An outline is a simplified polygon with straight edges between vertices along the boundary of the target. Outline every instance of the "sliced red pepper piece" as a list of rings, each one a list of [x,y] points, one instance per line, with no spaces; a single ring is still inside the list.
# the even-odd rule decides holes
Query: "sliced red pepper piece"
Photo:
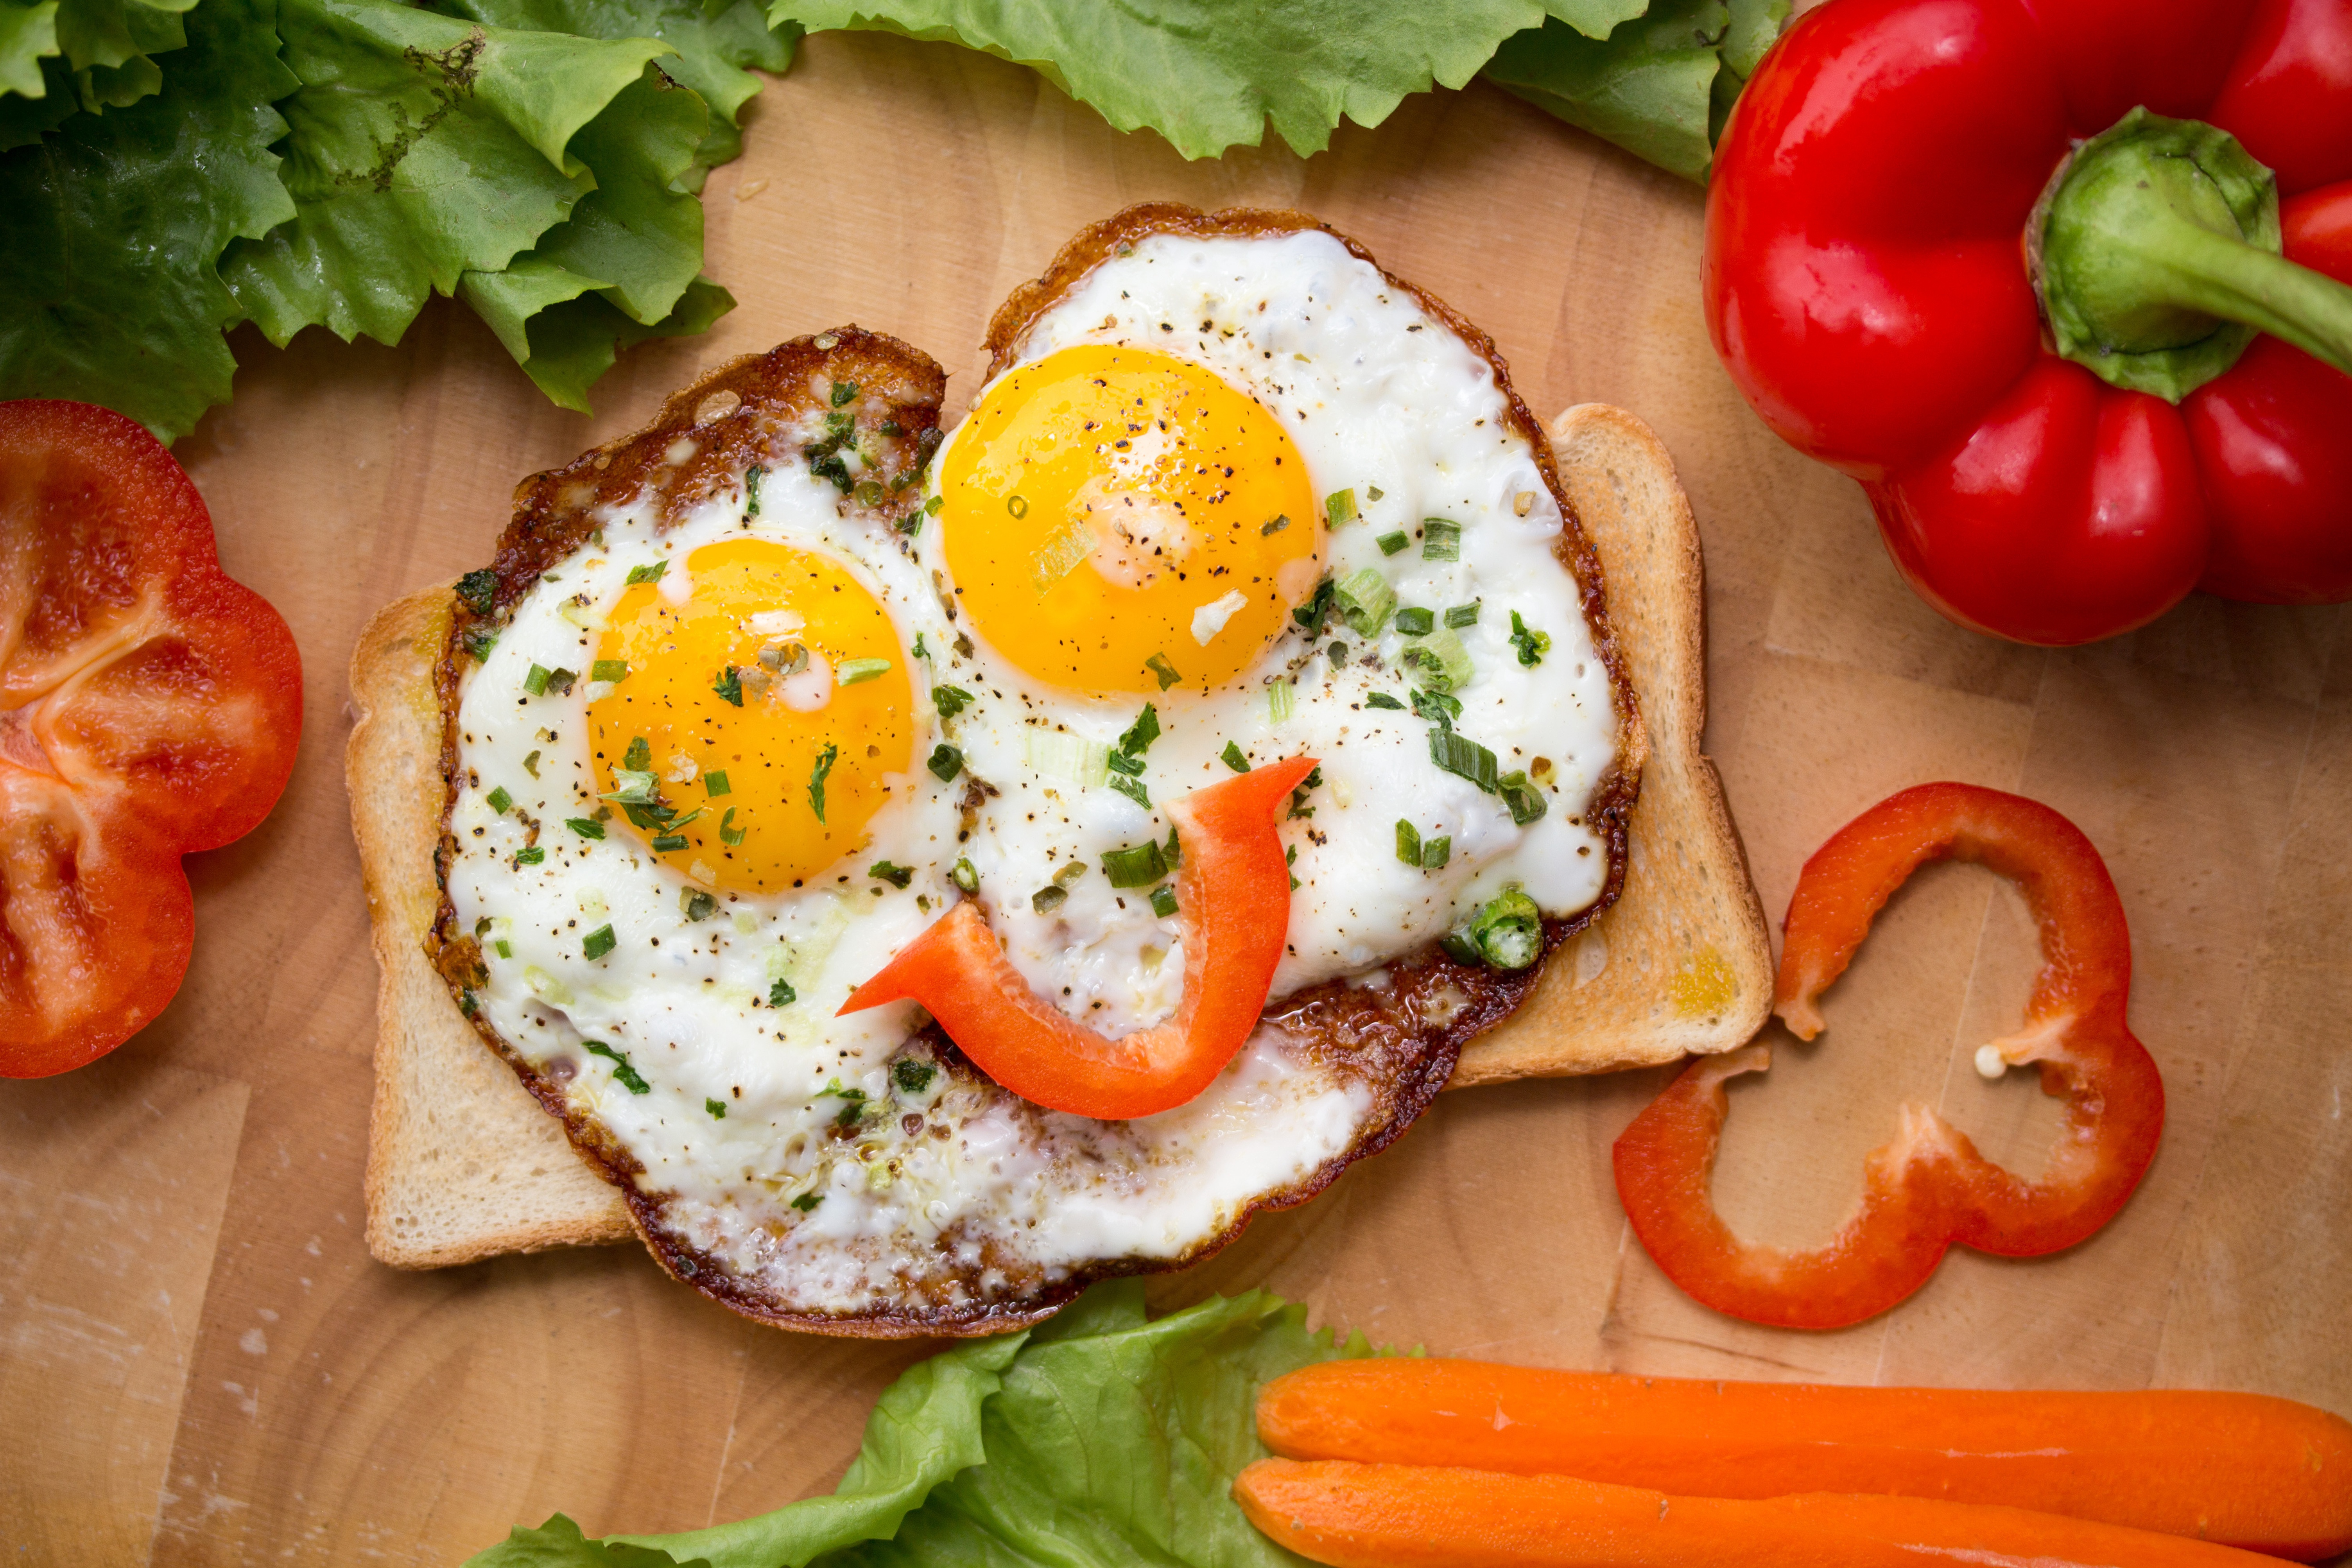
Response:
[[[1973,785],[1938,782],[1906,790],[1865,812],[1833,836],[1804,866],[1787,919],[1775,1009],[1799,1037],[1810,1040],[1824,1027],[1815,998],[1843,973],[1885,901],[1921,863],[1946,858],[1977,862],[2018,884],[2038,922],[2045,961],[2019,1032],[1979,1050],[1979,1068],[2038,1062],[2044,1092],[2065,1100],[2064,1131],[2040,1181],[2028,1183],[1980,1156],[1969,1140],[1927,1106],[1906,1106],[1898,1137],[1869,1156],[1862,1206],[1828,1245],[1795,1253],[1741,1242],[1716,1213],[1708,1185],[1727,1108],[1725,1079],[1769,1067],[1769,1048],[1759,1044],[1696,1063],[1633,1122],[1613,1148],[1618,1190],[1637,1236],[1671,1279],[1696,1300],[1727,1314],[1779,1327],[1824,1329],[1848,1326],[1892,1308],[1927,1281],[1950,1242],[2011,1258],[2046,1254],[2085,1240],[2122,1207],[2153,1159],[2164,1119],[2164,1094],[2157,1066],[2126,1024],[2130,969],[2128,930],[2111,877],[2091,842],[2059,813],[2032,800]]]
[[[1113,1040],[1074,1021],[1038,995],[1008,960],[974,901],[961,902],[854,993],[839,1012],[848,1014],[901,999],[919,1003],[971,1059],[1000,1085],[1047,1109],[1103,1120],[1138,1119],[1186,1103],[1206,1088],[1254,1032],[1283,953],[1290,910],[1291,877],[1276,824],[1288,797],[1317,764],[1304,757],[1261,767],[1172,801],[1163,809],[1178,831],[1181,851],[1177,887],[1185,963],[1181,998],[1172,1019]]]
[[[193,901],[180,857],[238,838],[264,817],[286,787],[300,731],[300,661],[287,625],[266,601],[221,573],[208,511],[184,470],[145,429],[110,410],[72,402],[28,400],[0,404],[0,1077],[32,1078],[65,1071],[109,1052],[152,1018],[175,995],[193,951]]]

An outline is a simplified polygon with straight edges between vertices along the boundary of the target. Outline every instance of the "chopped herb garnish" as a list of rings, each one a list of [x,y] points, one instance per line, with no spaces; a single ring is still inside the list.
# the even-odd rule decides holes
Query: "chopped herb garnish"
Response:
[[[891,1073],[893,1083],[900,1092],[910,1095],[920,1094],[926,1090],[939,1070],[934,1064],[909,1058],[902,1058],[893,1064]]]
[[[852,382],[835,382],[831,384],[830,395],[831,405],[835,408],[842,407],[856,398],[860,389],[858,384]]]
[[[1171,825],[1168,839],[1164,847],[1164,858],[1171,871],[1181,864],[1181,842],[1178,829]]]
[[[878,658],[866,658],[844,660],[835,667],[835,677],[837,684],[845,686],[857,684],[872,680],[887,672],[891,667],[890,659]]]
[[[489,567],[466,573],[459,580],[457,588],[457,595],[477,616],[488,616],[493,610],[498,580],[497,572]]]
[[[744,478],[745,514],[746,520],[759,516],[761,509],[760,493],[761,482],[767,471],[763,465],[753,465],[747,469]]]
[[[1130,727],[1118,737],[1118,752],[1130,758],[1140,758],[1161,732],[1154,705],[1147,703]]]
[[[1289,679],[1276,679],[1267,686],[1269,722],[1277,725],[1285,722],[1293,715],[1295,689]]]
[[[968,894],[976,894],[979,883],[976,868],[968,858],[960,858],[951,868],[950,875],[951,881],[960,889]]]
[[[1150,896],[1150,905],[1156,916],[1165,919],[1176,915],[1179,909],[1177,898],[1171,886],[1163,884],[1152,890]]]
[[[935,516],[943,509],[944,498],[940,495],[933,495],[924,504],[922,510],[926,515]],[[937,442],[931,438],[937,436],[937,431],[926,431],[924,438],[927,446],[935,448]]]
[[[498,641],[498,636],[485,627],[476,626],[467,628],[464,635],[464,642],[467,652],[478,662],[485,661]]]
[[[1422,669],[1426,685],[1435,691],[1450,692],[1468,684],[1475,673],[1471,658],[1457,635],[1451,627],[1439,627],[1403,650],[1402,662],[1409,668]]]
[[[904,889],[909,885],[914,875],[914,869],[884,859],[868,867],[868,877],[887,882],[895,888]]]
[[[1111,751],[1105,756],[1105,764],[1111,772],[1134,777],[1142,775],[1147,766],[1142,759],[1120,751]]]
[[[656,853],[667,853],[687,848],[688,841],[684,835],[673,833],[656,834],[651,840],[651,847]]]
[[[1444,693],[1416,689],[1412,692],[1413,712],[1418,716],[1448,729],[1464,710],[1459,700]]]
[[[1251,772],[1251,763],[1235,742],[1229,740],[1220,755],[1228,767],[1238,773]]]
[[[552,671],[535,663],[529,668],[522,684],[526,692],[534,697],[543,695],[548,689]]]
[[[487,797],[487,802],[494,812],[503,816],[512,805],[511,796],[503,786],[493,788]]]
[[[731,793],[731,788],[727,773],[723,770],[713,770],[704,774],[703,778],[708,795],[713,797],[723,796]]]
[[[1409,535],[1401,531],[1393,531],[1377,537],[1375,542],[1385,556],[1392,556],[1405,550],[1410,542]]]
[[[560,667],[551,672],[545,683],[547,689],[561,694],[569,694],[578,678],[575,672]]]
[[[512,955],[511,942],[504,939],[499,939],[493,942],[494,949],[499,957],[503,959],[511,959]]]
[[[1432,761],[1438,768],[1470,781],[1486,794],[1498,793],[1498,763],[1494,752],[1447,728],[1432,728],[1428,732]]]
[[[1402,710],[1405,705],[1391,694],[1381,691],[1369,692],[1364,700],[1366,707],[1388,710]]]
[[[615,789],[598,798],[625,805],[656,804],[658,800],[658,778],[651,772],[623,768],[614,770]]]
[[[583,956],[590,961],[601,959],[614,949],[617,940],[614,927],[609,922],[586,935],[583,941]]]
[[[1107,852],[1102,858],[1103,869],[1114,889],[1150,886],[1164,879],[1169,872],[1161,844],[1149,839],[1145,843]]]
[[[1436,618],[1430,609],[1419,607],[1404,607],[1395,613],[1395,625],[1399,632],[1407,637],[1423,637],[1428,635],[1434,626]]]
[[[1286,867],[1294,867],[1297,857],[1297,847],[1294,844],[1287,848],[1285,858]],[[1290,889],[1295,891],[1302,886],[1300,879],[1297,878],[1294,872],[1289,879]]]
[[[1326,498],[1326,510],[1329,527],[1336,529],[1356,521],[1358,510],[1354,491],[1349,489],[1334,492]]]
[[[790,1200],[790,1206],[804,1214],[812,1212],[824,1201],[824,1194],[811,1192],[805,1192]]]
[[[1326,655],[1332,667],[1336,668],[1344,664],[1349,653],[1349,645],[1336,639],[1326,647]]]
[[[772,984],[767,1003],[772,1007],[783,1007],[793,1004],[796,1000],[796,991],[787,980],[778,979]]]
[[[856,484],[855,496],[860,504],[869,507],[880,507],[886,499],[886,493],[881,484],[877,480],[869,479]]]
[[[732,826],[737,807],[730,807],[722,817],[719,834],[722,844],[730,847],[740,847],[744,841],[748,834],[748,827],[739,828]]]
[[[665,575],[669,563],[666,559],[648,564],[641,564],[631,568],[626,577],[625,585],[659,582]]]
[[[626,660],[608,660],[599,659],[592,664],[590,679],[594,681],[616,684],[625,679],[630,672],[630,667]]]
[[[1479,619],[1481,608],[1481,601],[1475,600],[1470,603],[1447,608],[1444,616],[1444,623],[1447,627],[1458,629],[1475,625]]]
[[[1395,825],[1396,854],[1399,860],[1407,866],[1427,870],[1442,868],[1450,861],[1451,836],[1440,836],[1424,840],[1408,819],[1399,818]]]
[[[812,808],[820,823],[824,822],[824,783],[838,757],[838,745],[829,742],[814,762],[808,793]]]
[[[971,704],[974,700],[972,693],[963,689],[952,686],[938,686],[933,689],[932,694],[935,704],[942,719],[953,718]]]
[[[724,1120],[727,1112],[725,1102],[714,1098],[707,1098],[705,1110],[715,1120]]]
[[[1179,682],[1182,678],[1161,652],[1156,652],[1145,661],[1145,668],[1154,674],[1160,689],[1165,690]]]
[[[928,760],[927,765],[931,773],[943,783],[952,782],[961,772],[963,765],[962,752],[953,745],[943,742],[937,745]]]
[[[1460,524],[1446,520],[1432,518],[1423,521],[1423,559],[1434,561],[1454,561],[1459,559]]]
[[[681,911],[689,922],[698,922],[708,918],[717,910],[717,900],[714,895],[704,889],[690,887],[681,889],[680,903]]]
[[[721,671],[714,681],[712,689],[722,700],[739,708],[744,704],[740,672],[736,667],[730,665]]]
[[[924,634],[919,631],[912,641],[911,651],[915,658],[927,659],[930,657],[927,649]]]
[[[542,752],[539,751],[535,750],[527,754],[523,762],[524,770],[535,780],[539,777],[538,763]]]
[[[1067,892],[1062,886],[1050,884],[1033,894],[1032,902],[1034,912],[1042,915],[1050,913],[1067,901]]]
[[[651,749],[647,737],[634,736],[625,750],[622,764],[623,768],[635,771],[650,771],[652,763]]]
[[[1379,572],[1367,568],[1350,574],[1335,584],[1335,600],[1347,625],[1360,637],[1370,638],[1379,635],[1396,605],[1396,594]]]
[[[1422,846],[1418,830],[1409,819],[1398,818],[1395,824],[1395,855],[1400,863],[1419,868]]]
[[[1108,777],[1106,781],[1108,787],[1127,796],[1147,811],[1152,808],[1147,787],[1140,779],[1121,773]],[[1119,759],[1118,753],[1113,753],[1113,763],[1115,766]]]
[[[1508,638],[1517,650],[1518,662],[1523,666],[1531,668],[1538,665],[1552,643],[1549,634],[1526,627],[1518,611],[1511,615],[1512,631]]]
[[[1291,520],[1286,515],[1279,515],[1261,526],[1261,537],[1267,537],[1289,528]]]
[[[1052,879],[1055,884],[1066,888],[1074,885],[1084,878],[1087,872],[1087,866],[1083,860],[1075,860],[1058,868]]]
[[[1543,817],[1549,805],[1541,791],[1530,783],[1525,772],[1516,771],[1502,775],[1498,782],[1498,792],[1510,812],[1515,825],[1524,826]]]
[[[1514,883],[1492,900],[1446,942],[1447,949],[1460,958],[1465,947],[1491,967],[1507,970],[1525,969],[1542,954],[1543,934],[1540,911],[1531,898]]]
[[[518,850],[513,858],[515,865],[520,866],[542,864],[545,858],[545,851],[542,846],[531,845]]]
[[[1025,518],[1028,509],[1026,499],[1017,494],[1009,497],[1007,502],[1007,510],[1015,520]]]
[[[1291,611],[1293,620],[1303,628],[1310,640],[1320,637],[1328,620],[1334,596],[1334,584],[1328,576],[1319,580],[1308,603]]]
[[[583,1042],[584,1048],[590,1054],[605,1058],[614,1064],[613,1076],[632,1094],[642,1095],[649,1092],[649,1084],[634,1068],[627,1057],[600,1041],[589,1040]]]
[[[1377,502],[1383,499],[1383,493],[1377,486],[1368,487],[1367,497],[1371,502]]]
[[[585,818],[566,818],[566,826],[577,835],[587,839],[602,840],[606,837],[603,822]]]

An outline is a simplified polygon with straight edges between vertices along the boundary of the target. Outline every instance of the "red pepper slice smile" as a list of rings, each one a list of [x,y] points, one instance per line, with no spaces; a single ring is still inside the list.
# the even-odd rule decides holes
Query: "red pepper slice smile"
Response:
[[[854,993],[839,1012],[848,1014],[901,999],[919,1003],[973,1062],[1003,1087],[1045,1108],[1107,1121],[1143,1117],[1186,1103],[1215,1079],[1254,1031],[1285,948],[1291,895],[1290,876],[1276,823],[1289,795],[1317,765],[1303,756],[1254,770],[1169,803],[1164,811],[1178,830],[1182,855],[1176,882],[1186,963],[1181,1002],[1172,1019],[1113,1041],[1072,1020],[1038,995],[1007,959],[974,901],[961,902]]]
[[[2043,1091],[2065,1100],[2064,1130],[2040,1182],[2027,1182],[1981,1157],[1968,1138],[1927,1107],[1906,1106],[1898,1137],[1869,1156],[1862,1208],[1827,1246],[1796,1253],[1743,1243],[1714,1209],[1708,1184],[1727,1109],[1724,1080],[1769,1067],[1769,1048],[1757,1045],[1694,1064],[1633,1122],[1613,1148],[1620,1197],[1644,1247],[1681,1289],[1708,1307],[1748,1321],[1788,1328],[1847,1327],[1892,1308],[1927,1281],[1950,1242],[2010,1258],[2047,1254],[2085,1240],[2122,1207],[2153,1159],[2164,1120],[2164,1093],[2155,1063],[2126,1024],[2131,952],[2122,905],[2098,852],[2070,821],[2039,802],[1977,786],[1942,782],[1904,790],[1841,828],[1805,865],[1790,909],[1774,1009],[1801,1039],[1824,1027],[1815,1000],[1843,971],[1889,896],[1925,861],[1949,858],[1977,862],[2018,884],[2036,917],[2045,960],[2021,1031],[1979,1050],[1979,1063],[2039,1064]]]

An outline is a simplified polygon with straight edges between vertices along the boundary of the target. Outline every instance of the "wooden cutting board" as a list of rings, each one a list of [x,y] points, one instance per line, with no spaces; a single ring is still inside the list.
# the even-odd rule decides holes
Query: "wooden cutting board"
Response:
[[[1697,307],[1700,194],[1485,86],[1412,99],[1380,130],[1344,129],[1317,159],[1263,150],[1187,165],[1150,134],[1119,135],[1023,69],[962,50],[876,36],[824,36],[755,103],[745,157],[709,182],[709,268],[742,301],[709,337],[641,350],[600,387],[594,420],[551,409],[464,310],[430,307],[397,349],[307,333],[285,353],[240,332],[236,397],[178,448],[214,510],[226,566],[286,613],[309,671],[303,753],[285,801],[251,838],[192,861],[200,936],[187,985],[163,1018],[105,1062],[57,1080],[0,1085],[0,1537],[20,1563],[446,1564],[561,1508],[593,1532],[682,1529],[765,1510],[833,1484],[877,1390],[929,1347],[830,1342],[757,1329],[665,1280],[635,1246],[554,1254],[419,1276],[376,1266],[361,1243],[374,976],[341,772],[352,639],[381,603],[485,561],[516,479],[632,426],[701,365],[845,321],[900,334],[951,367],[950,407],[969,401],[988,313],[1081,225],[1140,198],[1298,206],[1321,215],[1493,332],[1539,416],[1589,399],[1634,409],[1673,449],[1705,531],[1710,623],[1710,734],[1768,910],[1778,915],[1810,848],[1863,806],[1911,782],[1952,777],[2031,793],[2074,816],[2109,858],[2135,932],[2134,1025],[2165,1068],[2171,1118],[2156,1167],[2120,1220],[2074,1253],[2024,1264],[1962,1255],[1895,1314],[1833,1335],[1770,1331],[1721,1319],[1679,1296],[1626,1233],[1608,1171],[1608,1146],[1662,1075],[1507,1085],[1447,1095],[1410,1136],[1304,1209],[1261,1220],[1225,1255],[1154,1288],[1163,1305],[1262,1282],[1383,1341],[1529,1363],[1701,1374],[1944,1384],[2219,1386],[2286,1393],[2352,1414],[2352,644],[2344,613],[2189,603],[2145,633],[2084,651],[2030,651],[1956,630],[1912,598],[1884,557],[1856,486],[1790,453],[1744,408],[1709,350]],[[2014,1024],[2036,961],[2018,900],[1980,870],[1939,868],[1903,892],[1829,1005],[1830,1032],[1738,1086],[1717,1184],[1732,1222],[1759,1238],[1802,1244],[1834,1226],[1906,1097],[1936,1103],[1995,1156],[2032,1169],[2057,1123],[2025,1074],[1988,1086],[1969,1068],[1973,1047]]]

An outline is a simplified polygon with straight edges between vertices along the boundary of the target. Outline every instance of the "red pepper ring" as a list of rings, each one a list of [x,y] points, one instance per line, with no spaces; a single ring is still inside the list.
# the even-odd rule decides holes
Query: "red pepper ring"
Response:
[[[1209,1085],[1254,1032],[1285,949],[1292,889],[1277,820],[1291,793],[1316,767],[1316,759],[1302,757],[1258,768],[1168,803],[1163,809],[1177,829],[1182,854],[1176,884],[1185,961],[1181,996],[1174,1017],[1113,1041],[1069,1018],[1035,993],[1009,961],[974,901],[961,901],[855,992],[839,1012],[845,1015],[897,1000],[914,1000],[927,1009],[961,1049],[998,1084],[1047,1109],[1103,1120],[1138,1119],[1188,1102]]]
[[[1731,1316],[1780,1327],[1832,1330],[1888,1310],[1926,1283],[1952,1241],[2009,1258],[2050,1253],[2085,1240],[2120,1209],[2151,1163],[2162,1128],[2165,1095],[2156,1064],[2126,1024],[2131,959],[2126,922],[2110,875],[2091,842],[2060,814],[2032,800],[1972,785],[1942,782],[1911,788],[1878,804],[1839,831],[1804,866],[1787,919],[1774,1009],[1801,1039],[1824,1027],[1814,999],[1843,972],[1885,900],[1924,862],[1948,858],[1977,862],[2018,884],[2036,918],[2045,960],[2020,1031],[1979,1050],[1979,1070],[2038,1061],[2044,1092],[2066,1100],[2064,1130],[2040,1181],[2028,1183],[1982,1157],[1967,1137],[1926,1106],[1906,1105],[1897,1137],[1868,1156],[1862,1206],[1826,1247],[1796,1253],[1741,1242],[1716,1213],[1708,1185],[1727,1107],[1724,1080],[1769,1067],[1769,1048],[1757,1045],[1694,1064],[1631,1124],[1613,1148],[1620,1197],[1644,1247],[1682,1290]]]

